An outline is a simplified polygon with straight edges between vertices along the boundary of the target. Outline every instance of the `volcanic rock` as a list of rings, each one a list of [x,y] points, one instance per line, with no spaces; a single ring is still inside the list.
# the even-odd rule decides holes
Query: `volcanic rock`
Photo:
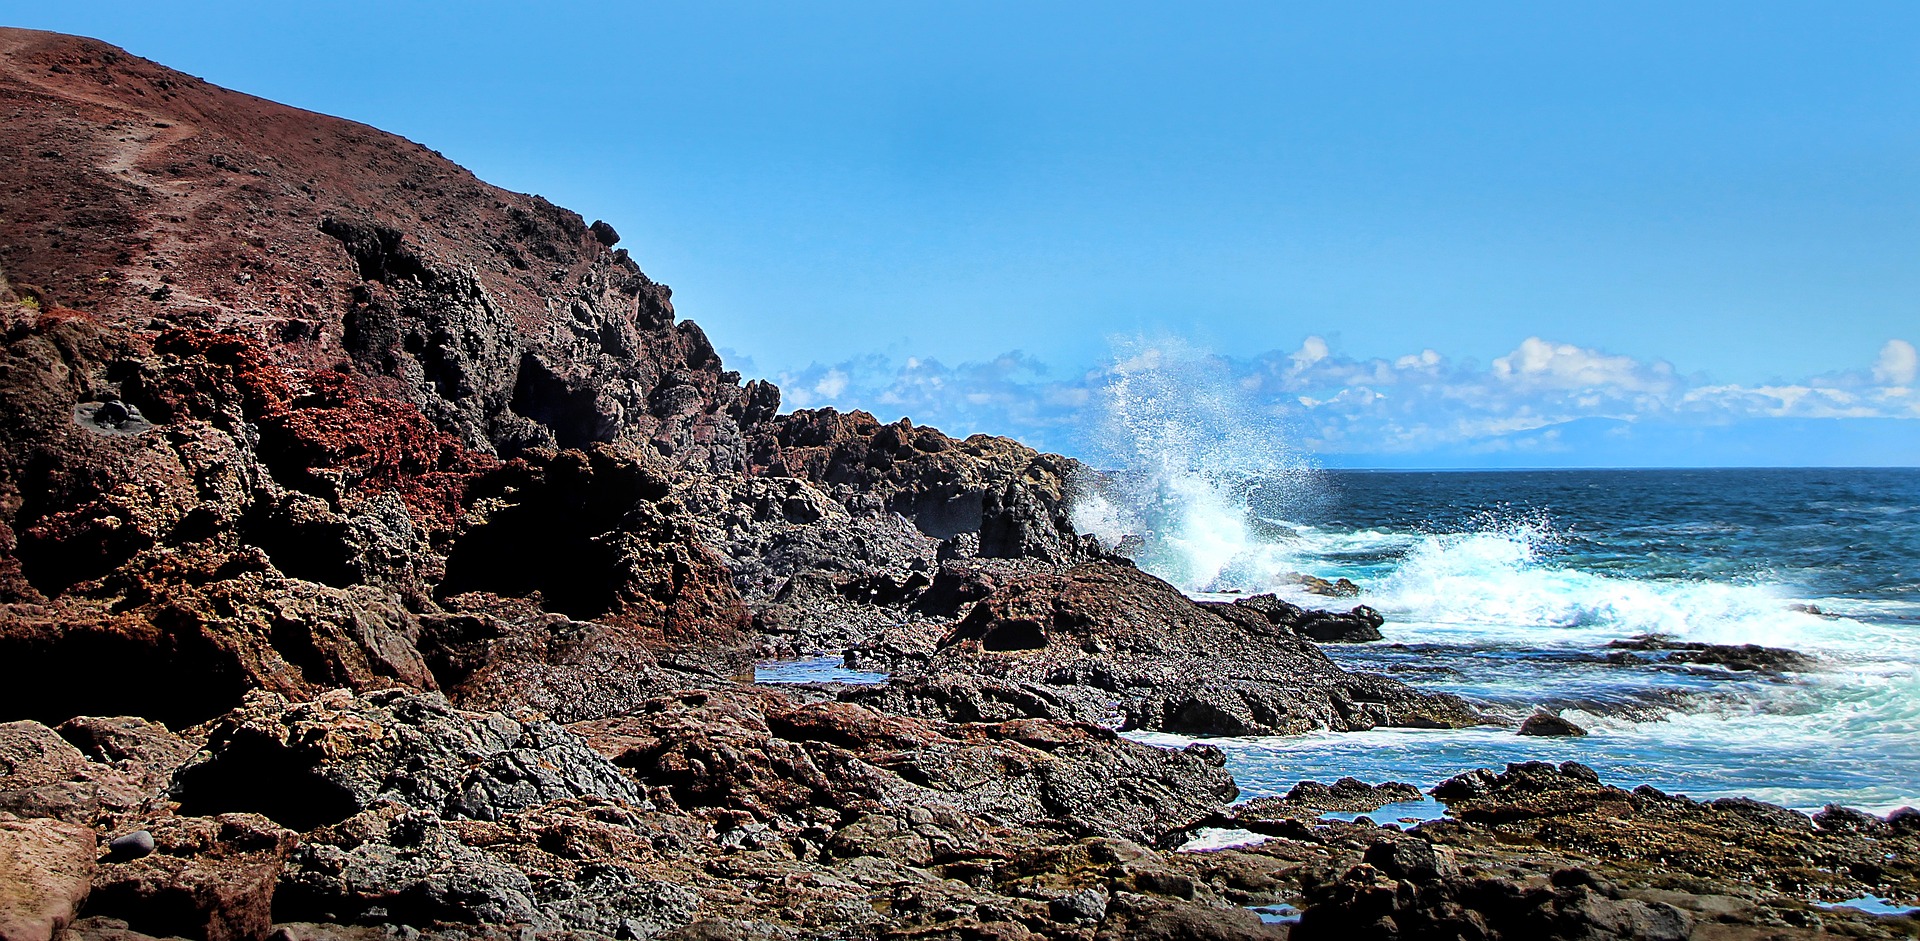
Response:
[[[84,826],[48,819],[23,819],[0,812],[0,939],[7,941],[48,941],[72,920],[90,891],[96,848],[95,834]]]
[[[1387,782],[1377,785],[1370,785],[1353,777],[1342,777],[1331,785],[1309,780],[1297,783],[1282,799],[1288,805],[1326,812],[1364,813],[1374,811],[1387,804],[1418,801],[1424,796],[1416,786],[1399,782]]]
[[[1771,648],[1753,644],[1724,645],[1677,641],[1662,635],[1644,635],[1633,639],[1610,642],[1609,648],[1624,652],[1610,657],[1611,661],[1617,663],[1646,662],[1646,658],[1637,658],[1639,652],[1660,654],[1654,661],[1658,663],[1718,666],[1731,671],[1760,673],[1775,676],[1788,672],[1800,672],[1817,667],[1818,659],[1810,655],[1784,648]]]
[[[1484,769],[1450,778],[1432,791],[1458,821],[1489,828],[1507,840],[1526,840],[1601,857],[1630,872],[1676,872],[1725,884],[1741,884],[1792,893],[1821,892],[1835,898],[1855,897],[1864,891],[1906,897],[1920,893],[1920,834],[1900,832],[1881,819],[1855,810],[1834,809],[1833,826],[1817,826],[1795,811],[1746,799],[1697,802],[1644,785],[1629,791],[1603,784],[1593,770],[1577,763],[1513,763],[1500,773]]]
[[[1034,558],[1065,563],[1091,557],[1097,552],[1089,541],[1076,535],[1068,517],[1073,476],[1079,471],[1078,463],[1056,455],[1042,454],[1008,439],[976,434],[961,442],[906,420],[883,426],[867,412],[837,413],[831,410],[800,410],[780,419],[772,436],[761,440],[754,462],[770,475],[806,478],[818,485],[853,491],[868,505],[901,514],[929,536],[948,541],[954,554],[992,558]]]
[[[1264,616],[1274,626],[1287,628],[1304,637],[1320,643],[1362,643],[1380,640],[1383,636],[1379,630],[1385,619],[1369,606],[1361,605],[1344,614],[1335,612],[1306,609],[1282,600],[1270,593],[1235,599],[1230,604],[1238,608],[1250,609]],[[1219,602],[1206,602],[1211,605]]]
[[[1341,670],[1311,643],[1252,605],[1196,605],[1168,584],[1127,565],[1097,562],[1009,580],[973,606],[932,651],[895,658],[892,668],[909,675],[894,681],[905,689],[890,692],[854,691],[848,697],[958,717],[981,713],[979,701],[1041,703],[1038,713],[1098,721],[1113,713],[1124,715],[1126,727],[1205,735],[1291,734],[1314,729],[1357,730],[1381,726],[1460,727],[1480,722],[1478,714],[1455,696],[1421,693],[1391,679]],[[855,662],[866,662],[892,638],[885,635],[850,655]],[[1016,684],[1032,691],[1025,696],[1008,691]],[[968,691],[958,697],[941,694],[954,689]]]
[[[1580,939],[1584,941],[1683,941],[1693,932],[1693,918],[1668,904],[1620,898],[1584,885],[1539,888],[1513,880],[1494,878],[1463,879],[1442,852],[1418,839],[1375,844],[1366,852],[1366,862],[1309,892],[1309,903],[1291,937],[1298,939],[1394,939],[1412,937],[1469,937],[1490,939]]]
[[[269,693],[250,693],[245,705],[212,725],[205,749],[176,775],[173,792],[184,815],[256,812],[299,831],[336,823],[384,799],[451,817],[495,820],[505,812],[560,798],[593,794],[644,805],[645,797],[622,773],[563,728],[543,720],[458,712],[440,696],[391,690],[358,696],[339,690],[300,704]]]
[[[1521,723],[1517,734],[1525,736],[1575,737],[1588,735],[1587,730],[1569,720],[1552,713],[1544,712],[1536,712]]]
[[[297,835],[256,814],[223,814],[217,817],[170,817],[157,821],[148,839],[155,851],[124,859],[108,858],[94,879],[94,891],[87,913],[123,919],[132,929],[161,937],[174,936],[199,937],[212,941],[243,941],[264,937],[272,923],[275,893],[285,859],[296,843]]]
[[[692,691],[659,700],[629,717],[576,724],[570,728],[649,786],[665,788],[679,808],[731,808],[762,822],[816,823],[825,807],[844,813],[887,813],[898,807],[948,808],[972,816],[1073,833],[1115,836],[1147,843],[1162,843],[1218,813],[1236,795],[1219,750],[1203,746],[1176,752],[1133,743],[1097,727],[1024,720],[959,724],[885,715],[847,702],[799,704],[777,694]]]
[[[34,721],[0,723],[0,811],[31,817],[48,817],[86,827],[136,813],[156,796],[165,783],[92,761],[52,729]]]

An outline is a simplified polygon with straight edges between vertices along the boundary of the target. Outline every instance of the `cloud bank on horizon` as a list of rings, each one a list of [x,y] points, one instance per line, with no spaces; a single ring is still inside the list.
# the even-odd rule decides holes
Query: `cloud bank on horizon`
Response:
[[[1114,445],[1097,439],[1116,377],[1154,369],[1208,383],[1228,382],[1250,412],[1245,418],[1330,466],[1381,467],[1840,465],[1920,465],[1920,353],[1909,339],[1891,338],[1860,368],[1752,385],[1720,383],[1672,364],[1528,336],[1510,352],[1485,363],[1424,349],[1389,359],[1344,356],[1321,336],[1307,336],[1298,348],[1236,356],[1198,350],[1176,339],[1122,341],[1114,358],[1097,368],[1063,373],[1020,351],[950,366],[936,359],[873,354],[776,374],[788,408],[863,408],[886,420],[905,416],[958,435],[982,432],[1011,435],[1043,448],[1096,458]]]

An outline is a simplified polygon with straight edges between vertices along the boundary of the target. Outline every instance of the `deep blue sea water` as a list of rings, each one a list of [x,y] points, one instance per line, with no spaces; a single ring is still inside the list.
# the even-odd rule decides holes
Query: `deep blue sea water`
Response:
[[[1218,471],[1205,461],[1134,466],[1114,486],[1082,496],[1075,523],[1112,543],[1129,536],[1138,564],[1202,599],[1270,591],[1316,608],[1370,604],[1388,618],[1381,643],[1324,647],[1342,665],[1465,696],[1490,713],[1516,721],[1536,709],[1549,709],[1591,730],[1586,738],[1521,738],[1509,726],[1453,730],[1399,730],[1211,740],[1224,748],[1245,797],[1284,792],[1299,780],[1349,776],[1430,786],[1464,770],[1533,759],[1582,761],[1623,787],[1647,784],[1698,798],[1744,795],[1810,810],[1835,801],[1880,812],[1920,802],[1920,469],[1772,469],[1492,472]],[[1683,641],[1787,647],[1819,657],[1819,669],[1774,677],[1707,667],[1610,664],[1607,644],[1645,634],[1662,634]],[[828,660],[765,667],[766,681],[879,680],[879,675],[842,676]],[[1356,581],[1358,598],[1333,599],[1307,594],[1294,574]],[[1139,739],[1177,747],[1190,739],[1140,732]]]
[[[1880,810],[1920,802],[1920,469],[1730,469],[1502,472],[1294,472],[1271,479],[1165,479],[1121,510],[1143,543],[1140,564],[1200,597],[1269,590],[1315,606],[1372,605],[1388,617],[1383,643],[1326,647],[1343,666],[1393,675],[1422,688],[1455,692],[1511,719],[1548,708],[1592,730],[1585,739],[1526,739],[1500,727],[1454,731],[1398,730],[1220,741],[1248,795],[1283,791],[1302,778],[1398,779],[1429,786],[1461,770],[1532,758],[1583,761],[1624,786],[1646,783],[1698,797],[1744,794],[1801,808],[1837,801]],[[1819,656],[1819,670],[1776,678],[1705,668],[1611,665],[1605,644],[1649,632],[1697,642],[1779,645]],[[1350,578],[1363,588],[1358,599],[1318,599],[1287,581],[1291,573]],[[1094,506],[1084,522],[1111,524],[1116,507]],[[1184,739],[1141,736],[1173,745]]]

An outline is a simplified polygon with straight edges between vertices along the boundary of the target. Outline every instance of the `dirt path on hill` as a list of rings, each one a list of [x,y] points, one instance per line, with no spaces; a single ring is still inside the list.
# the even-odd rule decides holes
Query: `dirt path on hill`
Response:
[[[165,114],[84,89],[85,78],[69,73],[67,81],[48,81],[25,61],[38,42],[32,32],[0,31],[0,73],[57,101],[88,104],[126,117],[112,123],[125,128],[119,137],[101,136],[94,139],[108,148],[98,169],[113,179],[124,182],[148,197],[148,206],[138,216],[143,228],[135,235],[148,241],[150,252],[170,262],[188,244],[195,214],[216,196],[194,178],[180,179],[155,170],[166,166],[169,150],[201,133],[199,126],[174,114]],[[180,285],[161,283],[157,269],[152,283],[142,286],[149,292],[165,288],[184,301],[214,307],[220,302],[183,291]]]

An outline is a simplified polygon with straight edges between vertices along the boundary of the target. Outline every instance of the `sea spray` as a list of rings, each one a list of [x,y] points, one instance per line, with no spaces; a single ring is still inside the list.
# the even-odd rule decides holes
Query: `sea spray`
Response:
[[[1344,775],[1434,783],[1462,770],[1530,759],[1579,760],[1621,784],[1645,783],[1702,797],[1749,795],[1809,809],[1836,800],[1881,810],[1920,800],[1920,581],[1900,560],[1914,558],[1913,526],[1887,525],[1882,518],[1915,505],[1907,478],[1865,486],[1823,471],[1773,479],[1760,472],[1590,472],[1454,474],[1316,472],[1288,442],[1284,417],[1260,409],[1236,383],[1225,361],[1182,343],[1131,343],[1112,365],[1089,453],[1106,472],[1081,489],[1074,523],[1190,593],[1277,590],[1299,602],[1333,607],[1334,599],[1307,597],[1291,573],[1354,579],[1364,601],[1388,615],[1387,644],[1329,645],[1324,651],[1349,668],[1394,675],[1425,689],[1458,693],[1513,721],[1540,707],[1562,712],[1594,733],[1568,742],[1519,737],[1508,726],[1457,730],[1402,730],[1221,741],[1245,794],[1280,793],[1300,778]],[[1820,658],[1814,670],[1781,676],[1608,658],[1610,641],[1657,632],[1684,641],[1790,647]],[[1803,519],[1780,513],[1781,506],[1806,506]]]
[[[1310,499],[1317,490],[1317,473],[1287,438],[1285,416],[1255,402],[1234,377],[1224,359],[1176,339],[1118,341],[1087,448],[1105,473],[1085,486],[1073,510],[1074,525],[1112,547],[1124,547],[1144,568],[1191,592],[1253,587],[1270,580],[1285,563],[1287,548],[1281,534],[1265,530],[1249,512],[1249,499],[1256,491],[1267,503]]]

